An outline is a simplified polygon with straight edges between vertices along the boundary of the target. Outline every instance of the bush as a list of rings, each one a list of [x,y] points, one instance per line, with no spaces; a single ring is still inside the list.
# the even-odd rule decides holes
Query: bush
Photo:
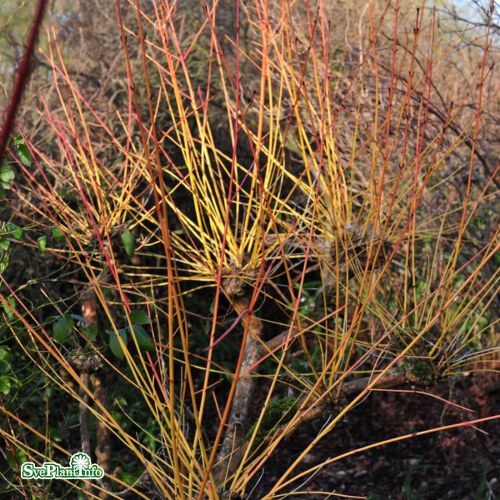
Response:
[[[116,29],[123,44],[112,72],[117,93],[105,103],[69,71],[53,31],[46,56],[57,104],[47,99],[39,116],[54,144],[38,145],[27,130],[18,140],[26,158],[13,150],[7,164],[17,172],[4,197],[15,225],[3,230],[12,261],[3,276],[2,427],[9,467],[2,470],[12,491],[44,497],[67,494],[102,497],[237,498],[250,494],[269,458],[286,454],[286,439],[304,425],[320,420],[322,427],[293,458],[288,468],[262,492],[262,497],[331,495],[331,491],[307,492],[307,478],[338,459],[358,453],[364,446],[301,469],[308,454],[374,391],[410,387],[430,395],[435,381],[472,371],[497,369],[495,340],[498,246],[492,204],[498,195],[494,168],[481,149],[481,124],[490,111],[494,94],[489,92],[490,40],[485,38],[474,75],[478,89],[472,114],[439,101],[437,36],[435,13],[420,9],[410,30],[407,12],[397,8],[359,10],[359,40],[345,39],[338,26],[329,23],[333,8],[320,1],[307,6],[286,3],[267,9],[259,3],[196,7],[164,3],[147,9],[119,6]],[[65,463],[74,452],[86,452],[107,473],[101,480],[21,481],[20,466],[25,461]],[[370,447],[416,436],[415,432],[387,439]],[[498,417],[490,415],[468,421],[470,426]]]

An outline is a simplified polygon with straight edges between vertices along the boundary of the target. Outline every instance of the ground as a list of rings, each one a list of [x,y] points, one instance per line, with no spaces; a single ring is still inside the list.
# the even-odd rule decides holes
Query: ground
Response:
[[[310,491],[328,491],[352,498],[368,498],[372,500],[392,499],[459,500],[480,500],[500,498],[500,422],[496,420],[475,427],[467,426],[402,441],[367,451],[324,467],[299,489]],[[375,393],[350,413],[349,418],[324,440],[300,465],[301,470],[350,450],[392,437],[500,413],[500,375],[496,373],[479,373],[441,383],[426,391],[474,410],[469,412],[452,406],[432,397],[415,393]],[[296,456],[321,428],[323,422],[316,422],[299,430],[284,443],[275,459],[268,462],[262,478],[248,499],[261,499],[279,476],[293,461]]]

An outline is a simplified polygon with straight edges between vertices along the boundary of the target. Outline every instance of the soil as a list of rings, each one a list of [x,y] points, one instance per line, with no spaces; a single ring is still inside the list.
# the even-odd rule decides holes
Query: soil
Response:
[[[366,451],[323,467],[305,482],[304,478],[292,487],[308,493],[306,499],[343,498],[367,498],[371,500],[393,499],[456,500],[500,499],[500,420],[494,420],[475,426],[464,426],[454,429],[412,438]],[[442,383],[426,390],[428,394],[392,392],[376,392],[351,412],[347,420],[341,424],[304,458],[296,472],[305,470],[332,457],[380,441],[414,432],[488,416],[500,414],[500,373],[477,373]],[[261,479],[246,499],[253,500],[265,498],[270,488],[304,448],[319,432],[324,422],[316,422],[302,427],[285,442],[276,456],[267,463]],[[466,407],[472,411],[458,408],[429,395],[435,395]],[[329,491],[331,496],[322,495],[314,491]],[[302,498],[294,494],[288,498]]]

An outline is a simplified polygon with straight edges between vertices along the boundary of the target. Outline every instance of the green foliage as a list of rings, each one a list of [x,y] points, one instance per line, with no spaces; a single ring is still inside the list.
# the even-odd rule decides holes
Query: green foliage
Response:
[[[143,311],[131,311],[131,312],[128,317],[128,319],[132,324],[141,325],[147,325],[151,323],[151,320],[147,314]]]
[[[5,315],[8,320],[12,320],[13,319],[15,314],[12,309],[15,309],[15,298],[11,296],[8,296],[6,302],[2,304],[2,307]]]
[[[0,181],[2,189],[7,189],[12,181],[16,178],[12,167],[5,158],[0,167]]]
[[[10,186],[11,182],[15,179],[15,175],[12,166],[4,158],[0,164],[0,200],[4,199],[5,192]]]
[[[33,161],[33,158],[22,136],[18,135],[14,140],[14,144],[15,150],[22,164],[26,167],[30,167]]]
[[[55,340],[62,344],[74,345],[77,337],[70,335],[75,332],[76,322],[82,335],[90,342],[95,342],[97,338],[98,332],[97,326],[93,324],[89,324],[82,316],[74,314],[65,314],[57,319],[52,326],[52,333]]]
[[[23,240],[24,238],[24,229],[12,223],[7,223],[5,227],[7,233],[8,232],[14,238],[18,240]]]
[[[16,387],[19,383],[14,370],[12,364],[14,358],[9,348],[5,346],[0,345],[0,392],[4,397],[8,396],[12,389]]]
[[[56,320],[52,327],[52,332],[55,340],[63,344],[67,343],[70,339],[70,335],[74,327],[74,321],[71,315],[67,314],[62,317]]]
[[[133,256],[135,252],[135,239],[134,237],[128,228],[125,228],[125,229],[121,235],[121,240],[124,248],[126,252],[129,257],[133,257]]]
[[[61,230],[60,228],[53,226],[55,227],[52,227],[51,231],[53,239],[57,242],[62,242],[64,239],[64,234]]]
[[[42,254],[45,253],[46,250],[47,238],[46,236],[39,236],[37,239],[37,245],[39,250]]]
[[[150,319],[146,313],[142,311],[133,311],[128,315],[128,319],[131,324],[119,329],[117,335],[114,331],[110,333],[109,344],[111,351],[118,359],[123,360],[125,355],[123,348],[127,346],[129,337],[134,337],[140,350],[154,351],[154,344],[152,339],[143,326],[151,323]],[[118,338],[119,334],[124,346],[122,347]]]
[[[298,398],[289,396],[271,402],[265,409],[257,431],[257,438],[262,439],[266,437],[273,432],[280,426],[284,425],[292,419],[298,403]],[[255,430],[256,424],[254,424],[247,433],[246,437],[247,441],[253,434]]]
[[[140,349],[143,350],[154,351],[154,344],[152,338],[140,324],[133,324],[132,327],[133,336],[134,336]]]
[[[23,229],[18,226],[14,224],[9,222],[10,223],[3,224],[0,228],[0,276],[4,273],[8,265],[9,261],[9,256],[12,237],[17,240],[22,240],[24,237],[24,233]]]
[[[9,262],[9,255],[8,250],[10,245],[10,241],[4,236],[0,236],[0,275],[3,274],[7,267]]]
[[[124,349],[127,345],[128,340],[127,331],[126,329],[120,329],[116,331],[118,332],[112,331],[109,340],[109,346],[112,352],[118,359],[123,360],[124,358]],[[123,345],[120,342],[119,337]]]
[[[91,342],[95,342],[97,337],[98,331],[97,326],[93,324],[90,324],[82,328],[82,334]]]
[[[16,176],[13,167],[6,158],[3,158],[0,164],[0,201],[4,199],[5,191],[9,189]],[[12,141],[11,150],[16,153],[22,164],[26,167],[30,167],[32,163],[33,159],[28,147],[25,142],[22,136],[18,136]]]

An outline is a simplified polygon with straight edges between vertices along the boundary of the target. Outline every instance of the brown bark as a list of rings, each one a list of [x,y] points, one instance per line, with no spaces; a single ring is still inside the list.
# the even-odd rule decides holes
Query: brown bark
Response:
[[[239,465],[245,449],[244,438],[248,423],[249,412],[255,391],[256,381],[251,372],[258,363],[262,356],[262,352],[260,339],[263,331],[262,321],[251,313],[243,317],[245,330],[248,330],[242,361],[239,373],[235,374],[237,384],[225,435],[220,449],[217,456],[217,462],[215,473],[218,483],[223,483],[225,478]],[[230,295],[236,313],[243,316],[250,306],[250,298],[246,296],[235,296],[240,294],[241,290],[231,281],[226,282],[225,291],[232,290]]]

